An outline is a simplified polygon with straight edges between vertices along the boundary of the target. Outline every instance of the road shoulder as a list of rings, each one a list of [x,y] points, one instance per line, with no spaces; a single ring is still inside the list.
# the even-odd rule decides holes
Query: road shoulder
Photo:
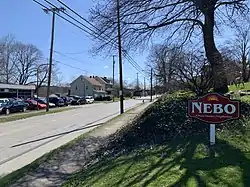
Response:
[[[85,167],[89,164],[91,160],[91,156],[95,154],[102,146],[106,144],[108,140],[108,136],[112,135],[124,126],[130,124],[140,116],[143,112],[151,103],[145,103],[141,105],[129,110],[125,113],[119,116],[114,118],[100,126],[94,129],[86,134],[82,135],[65,145],[43,156],[27,166],[8,175],[1,179],[0,180],[0,186],[9,186],[13,184],[12,186],[30,186],[34,187],[39,186],[59,186],[72,174],[80,170]],[[19,178],[17,182],[16,180]]]

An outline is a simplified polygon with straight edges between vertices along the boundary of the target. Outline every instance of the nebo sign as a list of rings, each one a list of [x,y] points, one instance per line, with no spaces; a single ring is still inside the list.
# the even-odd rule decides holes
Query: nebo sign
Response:
[[[195,118],[208,123],[220,123],[224,122],[228,120],[237,119],[240,117],[240,106],[239,101],[234,101],[229,99],[229,98],[216,93],[210,93],[196,100],[189,100],[188,103],[188,116],[194,118]]]

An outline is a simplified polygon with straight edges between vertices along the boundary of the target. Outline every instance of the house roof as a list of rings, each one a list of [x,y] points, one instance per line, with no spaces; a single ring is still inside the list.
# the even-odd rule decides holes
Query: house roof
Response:
[[[102,81],[103,80],[108,84],[112,84],[112,81],[110,80],[106,77],[101,77]]]
[[[96,81],[97,80],[100,84],[105,85],[106,83],[101,77],[96,76],[94,77]]]
[[[98,82],[95,78],[91,77],[84,76],[84,78],[92,84],[92,85],[97,86],[102,86],[101,83]]]
[[[95,79],[102,84],[111,84],[112,86],[112,82],[106,77],[100,77],[96,76]]]
[[[37,86],[33,85],[22,85],[10,84],[6,84],[0,83],[0,88],[3,89],[13,89],[28,90],[35,90],[35,87]]]

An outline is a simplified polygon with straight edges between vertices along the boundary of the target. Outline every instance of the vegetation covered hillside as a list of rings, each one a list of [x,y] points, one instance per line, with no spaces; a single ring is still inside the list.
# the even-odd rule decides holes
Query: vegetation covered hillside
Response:
[[[215,158],[210,157],[208,150],[209,136],[208,125],[186,117],[186,101],[194,95],[180,92],[171,95],[165,96],[148,109],[135,125],[134,124],[122,130],[111,138],[110,144],[101,151],[99,157],[100,161],[79,173],[74,175],[64,186],[94,186],[98,187],[105,186],[153,186],[151,187],[169,186],[250,186],[250,175],[248,171],[250,170],[250,125],[249,121],[250,105],[246,102],[241,103],[242,117],[240,120],[217,125],[217,137],[215,150],[216,152]]]

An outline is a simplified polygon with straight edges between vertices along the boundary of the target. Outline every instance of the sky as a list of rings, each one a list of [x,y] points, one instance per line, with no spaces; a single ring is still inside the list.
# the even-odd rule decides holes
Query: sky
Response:
[[[112,77],[112,56],[118,54],[110,54],[110,56],[104,58],[103,54],[94,57],[89,51],[93,48],[94,43],[87,34],[83,32],[79,29],[56,16],[55,31],[55,37],[54,50],[62,54],[54,53],[53,59],[61,62],[58,66],[61,73],[62,82],[67,82],[69,83],[75,78],[82,74],[103,76]],[[39,5],[38,5],[31,0],[0,0],[0,19],[1,25],[0,34],[0,38],[10,34],[14,35],[17,40],[28,44],[32,44],[38,47],[42,52],[45,58],[49,57],[50,42],[51,34],[51,14],[46,14]],[[88,18],[89,14],[89,10],[93,5],[93,0],[63,0],[65,3],[84,17]],[[124,60],[123,69],[124,80],[131,82],[135,80],[137,72],[130,63]],[[131,55],[136,62],[143,68],[145,67],[145,63],[147,59],[148,53],[146,53],[135,56]],[[118,68],[118,60],[116,56],[115,75],[117,80],[119,75]],[[217,41],[221,42],[225,39],[232,35],[228,31],[224,38],[220,36]],[[140,82],[142,82],[144,75],[140,74],[139,75]],[[54,0],[50,0],[53,4],[60,5]],[[45,4],[43,0],[37,0],[41,3]],[[70,65],[71,67],[64,65],[66,64]]]
[[[59,68],[63,82],[71,82],[73,78],[75,78],[82,74],[103,76],[112,77],[112,56],[117,54],[111,54],[107,57],[103,54],[94,56],[90,51],[94,44],[89,35],[58,17],[56,17],[55,28],[55,33],[54,50],[62,54],[54,53],[52,58],[62,63],[56,64]],[[49,57],[50,42],[51,36],[51,14],[46,14],[39,5],[30,0],[0,0],[0,22],[2,23],[0,31],[0,38],[5,36],[11,34],[19,41],[37,46],[42,52],[45,58]],[[84,17],[88,18],[89,14],[89,10],[93,5],[93,0],[64,0],[62,1]],[[125,59],[124,61],[123,68],[124,80],[130,82],[135,80],[137,71]],[[144,64],[147,58],[147,54],[139,56],[132,56],[135,61],[144,69]],[[115,67],[115,76],[118,80],[119,73],[118,66],[118,58],[115,57],[116,64]],[[143,81],[143,75],[139,74],[140,81]],[[54,0],[49,0],[59,6],[59,4]],[[73,67],[71,67],[64,65],[65,63]],[[38,1],[45,4],[42,0]]]

